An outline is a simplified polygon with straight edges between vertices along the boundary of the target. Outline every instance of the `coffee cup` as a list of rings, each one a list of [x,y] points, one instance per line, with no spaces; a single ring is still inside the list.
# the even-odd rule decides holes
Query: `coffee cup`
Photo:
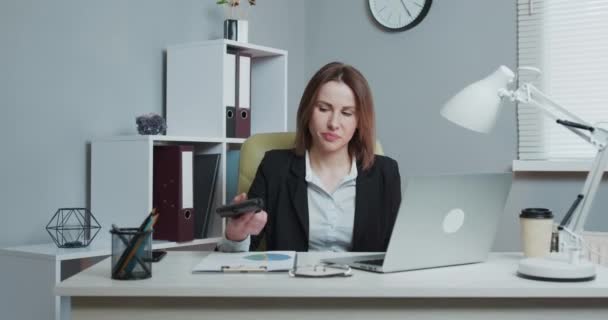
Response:
[[[550,209],[542,208],[526,208],[521,211],[520,217],[521,235],[524,255],[527,257],[542,257],[547,255],[550,253],[551,245],[551,240],[553,228],[553,214]]]

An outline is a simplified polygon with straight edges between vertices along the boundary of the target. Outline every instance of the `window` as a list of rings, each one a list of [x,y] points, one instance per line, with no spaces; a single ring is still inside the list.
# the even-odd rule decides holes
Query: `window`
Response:
[[[608,0],[518,0],[517,8],[518,28],[518,65],[539,67],[542,71],[540,78],[524,73],[520,76],[519,82],[531,82],[550,97],[573,113],[592,124],[608,128]],[[590,144],[542,114],[533,106],[521,104],[518,107],[518,159],[523,160],[577,160],[593,158],[596,151]]]

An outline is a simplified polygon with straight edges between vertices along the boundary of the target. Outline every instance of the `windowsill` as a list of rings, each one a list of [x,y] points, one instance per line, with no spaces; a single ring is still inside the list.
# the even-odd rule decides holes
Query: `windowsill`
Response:
[[[576,160],[569,161],[549,160],[514,160],[512,164],[513,170],[515,172],[586,172],[590,170],[591,164],[591,160],[583,161],[585,160],[580,161]]]

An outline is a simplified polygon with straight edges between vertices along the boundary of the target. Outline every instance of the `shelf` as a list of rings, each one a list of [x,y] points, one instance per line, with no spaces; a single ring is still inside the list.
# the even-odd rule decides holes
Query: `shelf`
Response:
[[[207,137],[176,136],[156,135],[126,135],[122,136],[118,136],[102,137],[94,140],[96,141],[105,142],[128,141],[140,141],[163,142],[176,142],[199,143],[230,143],[235,144],[242,143],[247,139],[241,138],[229,138]]]
[[[236,49],[244,53],[249,54],[254,58],[264,57],[281,56],[287,56],[288,52],[284,50],[248,43],[238,42],[233,40],[221,39],[214,40],[199,42],[195,42],[184,44],[169,46],[167,50],[181,49],[195,47],[206,46],[210,46],[225,45],[232,49]]]
[[[244,143],[246,139],[242,138],[226,138],[226,142],[228,143],[235,144],[240,144]]]
[[[198,245],[213,244],[217,243],[223,238],[219,237],[215,237],[211,238],[201,239],[196,239],[192,241],[179,243],[175,242],[162,241],[156,240],[153,241],[153,249],[165,249],[178,248],[196,246]]]
[[[544,160],[514,160],[512,166],[514,172],[589,172],[591,165],[591,161],[577,160],[570,161]]]
[[[17,256],[27,258],[53,260],[61,261],[66,260],[86,258],[103,256],[107,256],[111,254],[111,246],[104,244],[109,244],[110,238],[94,239],[90,246],[85,248],[59,248],[53,243],[49,243],[34,245],[20,246],[4,248],[0,249],[1,254]],[[198,239],[188,242],[179,243],[173,242],[154,240],[152,245],[153,249],[167,249],[183,247],[189,247],[193,246],[217,243],[222,238],[217,237],[213,238]]]

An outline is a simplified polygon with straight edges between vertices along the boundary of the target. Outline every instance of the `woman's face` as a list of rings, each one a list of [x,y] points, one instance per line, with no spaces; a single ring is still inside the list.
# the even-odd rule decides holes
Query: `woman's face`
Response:
[[[353,91],[344,83],[336,81],[331,81],[326,83],[321,87],[316,101],[314,102],[312,114],[309,124],[309,130],[312,137],[312,147],[322,152],[334,152],[344,150],[348,151],[348,144],[357,128],[357,112],[355,98]]]

